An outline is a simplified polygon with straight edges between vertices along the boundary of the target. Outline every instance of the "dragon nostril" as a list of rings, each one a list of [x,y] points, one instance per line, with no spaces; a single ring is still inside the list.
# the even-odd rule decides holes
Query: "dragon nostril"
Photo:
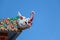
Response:
[[[30,23],[32,22],[27,22]]]
[[[25,22],[26,24],[28,23],[26,22]]]

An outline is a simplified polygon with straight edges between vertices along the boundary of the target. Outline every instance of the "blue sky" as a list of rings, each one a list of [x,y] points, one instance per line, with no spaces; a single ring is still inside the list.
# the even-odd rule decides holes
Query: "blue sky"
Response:
[[[17,16],[17,12],[20,11],[21,12],[23,16],[30,17],[30,14],[33,9],[35,12],[35,16],[33,22],[33,24],[31,28],[23,31],[18,37],[16,40],[60,40],[60,0],[0,0],[0,18],[13,17]]]

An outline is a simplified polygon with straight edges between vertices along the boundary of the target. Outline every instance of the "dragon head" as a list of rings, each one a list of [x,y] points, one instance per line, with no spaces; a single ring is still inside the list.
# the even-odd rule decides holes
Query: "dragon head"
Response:
[[[19,27],[23,29],[24,29],[28,28],[32,26],[32,22],[34,17],[34,11],[32,11],[31,14],[30,18],[25,18],[27,17],[22,16],[20,12],[18,12],[19,19],[17,20],[18,24]]]

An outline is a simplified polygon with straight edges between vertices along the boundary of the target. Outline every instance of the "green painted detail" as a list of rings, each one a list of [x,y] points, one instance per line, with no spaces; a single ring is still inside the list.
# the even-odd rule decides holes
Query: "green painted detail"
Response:
[[[3,24],[0,25],[0,28],[5,28],[8,27],[8,25],[10,25],[10,24],[16,24],[15,26],[13,26],[13,28],[18,28],[16,21],[19,19],[19,16],[16,16],[15,18],[7,18],[9,20],[9,24],[7,24],[5,22],[3,22],[3,20],[1,21],[0,22],[3,22]],[[7,28],[7,30],[11,30],[12,28]],[[4,20],[6,20],[4,19]]]

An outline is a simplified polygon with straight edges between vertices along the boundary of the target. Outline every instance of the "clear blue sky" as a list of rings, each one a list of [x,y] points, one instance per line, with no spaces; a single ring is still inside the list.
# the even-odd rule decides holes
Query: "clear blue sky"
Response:
[[[18,11],[20,11],[22,14],[23,15],[27,17],[30,17],[30,13],[33,9],[34,10],[36,14],[35,13],[35,18],[34,18],[32,27],[29,29],[25,30],[20,34],[16,40],[60,40],[60,1],[58,0],[0,0],[0,18],[13,17],[15,17],[16,16]]]

